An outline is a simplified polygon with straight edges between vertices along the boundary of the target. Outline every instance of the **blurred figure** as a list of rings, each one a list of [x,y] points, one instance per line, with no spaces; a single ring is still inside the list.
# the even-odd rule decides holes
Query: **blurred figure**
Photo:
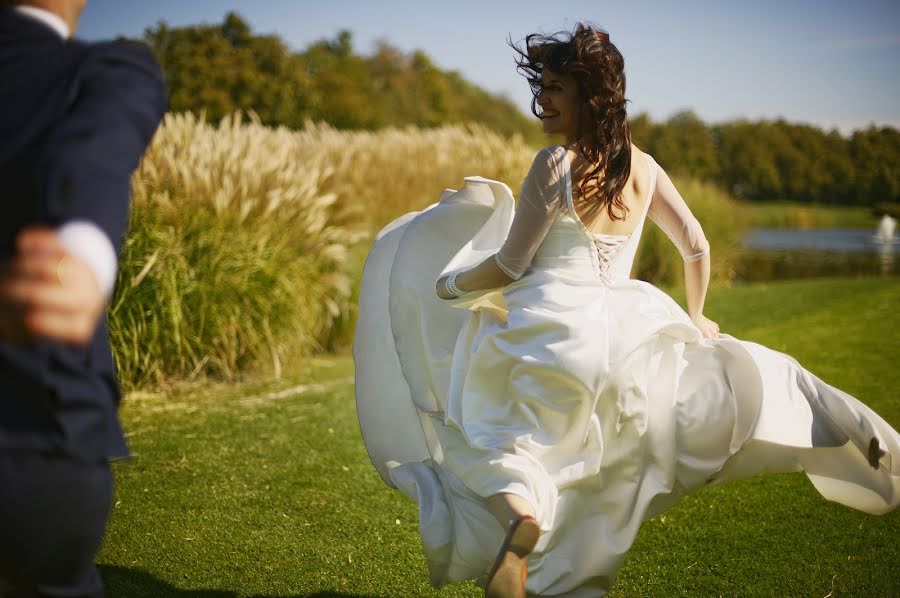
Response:
[[[146,47],[128,42],[88,44],[72,40],[85,0],[0,0],[0,82],[4,90],[0,112],[0,180],[4,186],[0,208],[0,596],[103,596],[102,582],[92,561],[103,535],[111,501],[112,480],[108,460],[128,456],[116,412],[119,399],[104,314],[116,278],[117,252],[128,221],[130,177],[162,117],[167,100],[159,67]]]

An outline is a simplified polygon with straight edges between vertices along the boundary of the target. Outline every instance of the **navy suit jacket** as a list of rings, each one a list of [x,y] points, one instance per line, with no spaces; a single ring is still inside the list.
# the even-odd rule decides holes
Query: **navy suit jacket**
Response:
[[[0,10],[0,243],[0,262],[13,256],[15,237],[24,226],[40,224],[54,227],[71,220],[88,220],[100,227],[119,250],[129,215],[130,178],[166,109],[166,93],[158,64],[145,46],[131,42],[88,43],[62,39],[49,28],[12,10]],[[104,317],[87,347],[41,341],[23,345],[0,343],[0,452],[36,451],[62,454],[92,462],[128,455],[116,412],[120,400]]]

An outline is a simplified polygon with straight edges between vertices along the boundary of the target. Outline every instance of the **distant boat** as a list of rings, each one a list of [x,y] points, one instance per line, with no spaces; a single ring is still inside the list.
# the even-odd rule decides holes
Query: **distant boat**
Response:
[[[874,235],[876,242],[883,243],[895,243],[896,219],[887,214],[884,214],[878,226]]]

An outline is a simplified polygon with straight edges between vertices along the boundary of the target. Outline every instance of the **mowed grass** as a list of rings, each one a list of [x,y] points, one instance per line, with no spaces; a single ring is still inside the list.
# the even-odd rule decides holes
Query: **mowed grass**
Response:
[[[110,596],[144,597],[481,596],[472,583],[455,584],[439,591],[430,587],[418,537],[416,504],[384,485],[369,462],[357,427],[350,356],[308,360],[305,369],[276,384],[213,387],[203,386],[167,394],[130,396],[121,412],[135,457],[116,466],[116,501],[105,543],[98,557]],[[610,595],[614,597],[673,596],[738,596],[887,597],[900,595],[900,512],[878,518],[822,500],[802,473],[763,476],[695,493],[643,527]],[[712,288],[706,312],[727,332],[791,354],[814,373],[865,401],[895,427],[900,428],[900,334],[900,281],[893,279],[833,279]]]
[[[749,223],[752,227],[808,229],[819,228],[867,229],[874,230],[880,219],[869,206],[837,206],[786,201],[747,201],[740,204],[746,207],[749,218]]]

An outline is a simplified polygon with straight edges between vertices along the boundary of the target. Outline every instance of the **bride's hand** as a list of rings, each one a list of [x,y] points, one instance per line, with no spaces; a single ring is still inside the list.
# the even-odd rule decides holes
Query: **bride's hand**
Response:
[[[704,338],[717,338],[719,335],[719,325],[702,314],[701,314],[691,319],[700,331]]]

